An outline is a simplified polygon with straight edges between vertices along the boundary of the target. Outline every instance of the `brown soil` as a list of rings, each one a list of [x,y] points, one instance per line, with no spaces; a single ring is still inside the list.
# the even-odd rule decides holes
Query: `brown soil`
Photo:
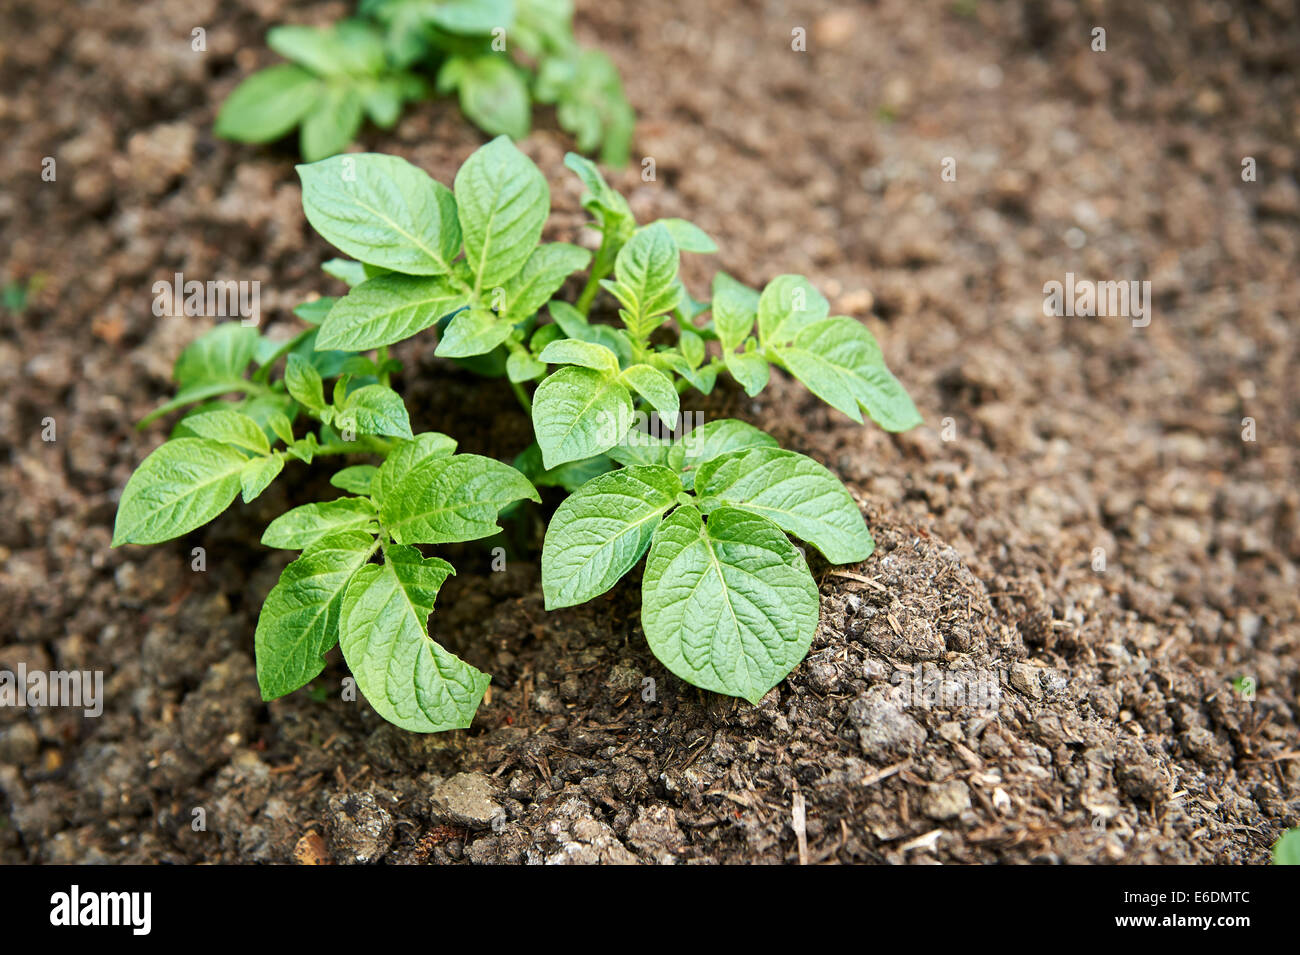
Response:
[[[862,4],[580,2],[580,34],[615,56],[641,117],[636,154],[655,158],[657,180],[618,176],[640,216],[688,215],[719,240],[718,266],[755,285],[787,270],[807,273],[841,311],[867,320],[931,425],[900,438],[853,425],[783,378],[752,402],[730,389],[695,407],[748,418],[840,472],[862,503],[880,548],[860,567],[818,568],[824,612],[810,658],[757,707],[696,691],[663,671],[643,644],[635,580],[584,608],[544,613],[533,550],[493,575],[485,546],[462,547],[432,623],[439,640],[493,676],[491,695],[468,732],[406,735],[336,692],[345,671],[337,658],[311,692],[261,704],[251,662],[255,613],[288,556],[257,545],[262,525],[282,508],[329,492],[321,475],[294,464],[272,491],[183,540],[152,548],[108,549],[116,498],[131,470],[166,431],[131,425],[168,392],[170,363],[203,323],[152,317],[152,283],[173,275],[262,281],[262,312],[284,332],[299,300],[340,290],[317,266],[331,252],[304,224],[291,150],[226,144],[210,134],[216,105],[249,68],[271,60],[260,39],[269,23],[336,18],[341,2],[292,10],[281,1],[48,4],[17,0],[0,12],[1,277],[45,282],[22,314],[1,313],[0,667],[104,669],[108,703],[99,720],[62,710],[0,710],[0,862],[137,861],[1264,862],[1277,834],[1300,821],[1297,414],[1300,96],[1300,19],[1289,2]],[[452,432],[465,449],[512,456],[528,433],[507,389],[455,370],[419,341],[399,347],[417,427]],[[442,102],[411,110],[392,134],[365,133],[364,148],[403,154],[445,182],[482,137]],[[1044,317],[1042,285],[1070,271],[1085,279],[1152,281],[1153,320]],[[546,117],[524,146],[553,184],[553,238],[579,236],[578,183],[560,167],[566,141]],[[687,271],[698,295],[712,265],[696,258]],[[963,696],[928,702],[915,681]],[[207,53],[190,51],[192,27],[207,27]],[[1089,50],[1092,27],[1107,28],[1107,53]],[[790,51],[792,28],[807,28],[808,52]],[[40,180],[43,156],[57,157],[57,182]],[[969,702],[992,679],[998,695],[985,707]],[[207,548],[207,572],[190,571],[194,546]],[[539,514],[515,529],[520,541],[535,539]],[[1253,701],[1232,687],[1244,675],[1258,682]],[[56,419],[57,442],[41,441],[43,418]],[[1257,160],[1258,181],[1241,180],[1245,156]],[[957,181],[940,179],[947,156],[957,159]]]

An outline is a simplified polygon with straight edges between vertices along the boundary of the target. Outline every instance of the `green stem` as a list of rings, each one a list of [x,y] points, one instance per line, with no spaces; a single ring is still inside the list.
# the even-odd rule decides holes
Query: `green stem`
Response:
[[[585,317],[588,315],[590,306],[599,287],[599,277],[597,272],[593,269],[586,284],[583,289],[575,305],[576,309]]]
[[[382,367],[388,362],[388,345],[378,347],[377,356],[377,361],[381,368],[380,376],[380,383],[387,387],[390,386],[390,375],[388,370]]]
[[[231,390],[236,391],[255,396],[264,396],[274,394],[274,389],[269,386],[253,381],[246,381],[248,382],[231,383]]]
[[[363,436],[352,442],[332,442],[318,445],[313,453],[314,457],[358,453],[372,453],[386,456],[392,449],[392,443],[380,437],[367,435]]]
[[[574,307],[585,317],[588,315],[591,304],[600,287],[600,280],[607,276],[612,270],[612,259],[613,243],[608,232],[603,232],[600,246],[593,261],[588,279]]]
[[[524,410],[531,418],[532,410],[532,404],[531,400],[523,388],[522,384],[514,381],[510,381],[510,385],[517,399]]]

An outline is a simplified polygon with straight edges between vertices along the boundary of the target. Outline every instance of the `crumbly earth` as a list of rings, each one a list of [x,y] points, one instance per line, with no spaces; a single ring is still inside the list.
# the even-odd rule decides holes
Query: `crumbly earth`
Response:
[[[97,720],[64,710],[0,709],[0,862],[878,862],[1263,863],[1280,831],[1300,821],[1297,415],[1300,20],[1292,3],[965,2],[946,4],[579,2],[579,34],[615,57],[641,118],[635,153],[653,160],[614,177],[641,217],[688,215],[719,240],[717,263],[690,256],[685,273],[698,296],[715,266],[755,285],[789,270],[808,274],[840,311],[867,322],[929,423],[901,437],[851,423],[781,376],[754,401],[730,387],[687,408],[749,419],[843,475],[880,545],[861,566],[817,566],[823,617],[809,658],[757,706],[696,691],[658,666],[640,633],[635,579],[583,608],[544,613],[535,562],[541,511],[510,524],[508,569],[493,574],[488,543],[460,547],[431,624],[436,638],[494,677],[489,697],[469,731],[422,737],[393,730],[362,703],[341,700],[338,653],[312,691],[264,705],[253,678],[252,635],[259,604],[289,556],[258,545],[261,527],[281,509],[331,493],[321,473],[294,464],[263,498],[170,545],[109,550],[114,503],[131,470],[166,432],[132,424],[167,393],[171,360],[207,324],[152,316],[152,283],[171,278],[260,280],[264,321],[288,335],[293,304],[341,289],[317,269],[330,250],[303,222],[292,144],[256,148],[213,139],[215,107],[247,70],[272,60],[260,37],[272,22],[325,22],[349,6],[260,0],[50,5],[16,0],[0,11],[0,274],[33,287],[25,310],[0,312],[0,669],[103,669],[107,703]],[[436,358],[427,339],[397,347],[417,429],[447,430],[469,450],[511,457],[527,442],[527,426],[504,384],[481,381]],[[443,101],[410,109],[392,133],[366,130],[363,148],[402,154],[445,181],[483,138]],[[1044,282],[1085,279],[1151,281],[1151,322],[1043,315]],[[549,176],[556,208],[547,236],[590,242],[552,115],[522,145]],[[206,28],[206,53],[191,50],[193,28]],[[1093,27],[1106,28],[1106,52],[1091,50]],[[41,180],[43,156],[57,160],[56,181]],[[192,548],[206,549],[206,571],[192,571]]]

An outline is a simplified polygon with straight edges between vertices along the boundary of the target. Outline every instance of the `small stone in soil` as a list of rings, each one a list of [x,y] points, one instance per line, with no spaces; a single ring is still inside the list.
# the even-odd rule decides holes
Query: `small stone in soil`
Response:
[[[454,824],[477,830],[491,828],[494,819],[505,817],[498,801],[495,788],[486,776],[480,773],[460,773],[437,785],[431,797],[434,814]]]

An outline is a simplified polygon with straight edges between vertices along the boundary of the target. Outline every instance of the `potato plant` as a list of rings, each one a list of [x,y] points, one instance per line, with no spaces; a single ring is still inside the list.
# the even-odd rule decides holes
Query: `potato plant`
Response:
[[[324,670],[324,654],[338,644],[366,700],[387,720],[410,731],[430,732],[469,726],[490,678],[442,648],[428,633],[427,622],[442,582],[455,571],[444,559],[423,555],[418,546],[474,540],[498,533],[498,512],[516,500],[539,500],[531,483],[514,468],[490,458],[455,452],[457,442],[438,432],[413,433],[401,397],[387,385],[393,361],[315,347],[318,330],[314,326],[282,346],[252,329],[233,322],[220,325],[188,347],[175,363],[178,395],[151,416],[189,406],[168,439],[144,460],[125,486],[118,508],[112,544],[151,544],[178,537],[214,519],[238,497],[255,500],[292,460],[308,464],[335,456],[365,454],[382,463],[343,467],[330,480],[345,496],[297,507],[272,520],[261,540],[267,546],[301,551],[266,597],[255,633],[257,676],[264,700],[275,699],[306,685]],[[270,380],[283,359],[283,376]],[[334,379],[328,399],[323,382]]]
[[[365,695],[383,716],[406,729],[429,731],[467,725],[489,679],[436,645],[425,627],[438,587],[452,569],[417,548],[495,534],[498,513],[522,500],[540,501],[535,484],[569,491],[550,520],[540,560],[547,609],[576,605],[606,592],[643,559],[642,625],[651,649],[670,671],[696,686],[756,702],[806,656],[819,619],[819,593],[797,537],[835,564],[862,561],[875,546],[857,505],[833,472],[743,421],[723,419],[666,439],[636,427],[647,410],[676,423],[684,392],[710,393],[722,373],[753,395],[762,391],[776,365],[856,422],[866,415],[891,432],[914,427],[922,420],[867,329],[851,317],[830,315],[827,300],[802,276],[780,275],[759,291],[718,272],[708,303],[692,299],[678,275],[680,253],[714,253],[716,244],[694,224],[676,218],[638,225],[625,201],[587,160],[570,153],[565,162],[588,188],[584,203],[602,237],[596,252],[540,238],[550,211],[549,187],[539,169],[503,135],[470,155],[448,188],[402,158],[352,153],[299,167],[306,219],[349,259],[328,261],[324,269],[350,286],[345,295],[308,302],[296,312],[313,326],[280,346],[237,324],[222,325],[189,347],[176,362],[177,396],[149,417],[189,406],[169,441],[147,457],[122,494],[114,543],[152,543],[178,536],[214,518],[240,493],[252,500],[292,458],[307,462],[335,454],[372,455],[382,463],[346,467],[331,479],[347,496],[296,508],[270,523],[262,542],[302,551],[267,598],[256,633],[258,678],[266,699],[289,693],[322,672],[322,655],[338,642]],[[438,433],[415,434],[389,376],[398,369],[387,348],[426,329],[438,334],[437,353],[484,375],[505,377],[531,419],[536,440],[512,465],[455,452],[453,440]],[[590,306],[602,289],[617,303],[618,325],[590,321]],[[556,297],[570,276],[586,271],[585,285],[573,304]]]
[[[599,154],[604,162],[621,166],[627,161],[634,116],[613,63],[604,53],[578,46],[572,31],[572,0],[362,0],[357,17],[322,27],[283,25],[269,30],[267,44],[288,61],[252,74],[235,89],[219,111],[215,132],[226,138],[248,142],[275,141],[299,126],[299,149],[304,161],[312,162],[341,152],[355,137],[366,117],[385,130],[396,124],[405,103],[455,93],[464,114],[488,134],[521,138],[529,132],[533,102],[554,105],[560,126],[573,135],[580,151]]]
[[[757,701],[805,656],[818,618],[817,591],[802,554],[785,535],[803,539],[836,564],[864,560],[875,546],[854,501],[831,471],[739,421],[714,422],[669,442],[636,430],[638,408],[676,421],[684,391],[711,392],[719,374],[729,374],[752,396],[765,388],[774,365],[787,371],[829,404],[860,423],[866,415],[891,432],[912,428],[922,419],[888,367],[872,334],[854,318],[830,315],[827,300],[803,277],[783,274],[758,291],[718,272],[707,304],[690,298],[678,275],[680,252],[712,253],[717,245],[695,225],[676,218],[638,226],[626,202],[586,159],[571,153],[565,161],[587,187],[584,203],[602,237],[595,254],[567,244],[538,242],[549,211],[549,190],[539,169],[503,137],[469,157],[449,190],[409,164],[387,156],[348,156],[300,167],[308,219],[327,240],[362,263],[354,288],[332,305],[322,324],[318,347],[377,348],[438,326],[437,354],[507,378],[531,416],[537,444],[515,462],[538,484],[560,486],[572,492],[550,520],[542,555],[542,582],[548,608],[568,607],[604,593],[646,556],[641,620],[651,647],[670,670],[699,686]],[[617,302],[620,326],[589,322],[590,306],[602,288]],[[574,305],[554,297],[571,274],[586,270],[585,284]]]

